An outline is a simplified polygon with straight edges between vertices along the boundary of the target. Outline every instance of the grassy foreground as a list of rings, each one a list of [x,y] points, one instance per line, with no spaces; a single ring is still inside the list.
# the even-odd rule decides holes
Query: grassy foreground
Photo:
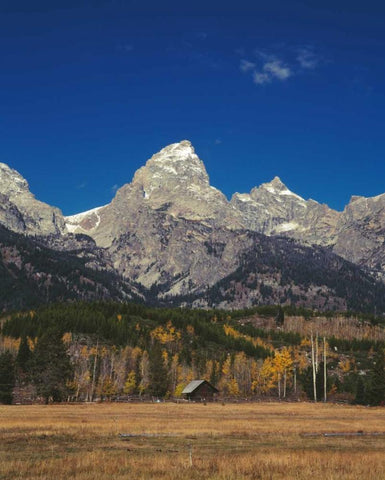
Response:
[[[356,479],[377,480],[383,477],[385,469],[385,436],[341,437],[307,437],[302,433],[343,432],[385,432],[385,409],[332,405],[260,403],[256,404],[223,405],[177,404],[93,404],[37,406],[0,406],[0,479],[75,479],[84,480],[119,479],[168,479],[172,480],[223,479],[290,479],[333,480]],[[119,438],[119,433],[140,435],[124,440]]]

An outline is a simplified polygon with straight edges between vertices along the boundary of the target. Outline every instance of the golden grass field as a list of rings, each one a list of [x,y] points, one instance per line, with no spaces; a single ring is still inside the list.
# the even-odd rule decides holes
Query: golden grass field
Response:
[[[0,406],[0,479],[52,479],[56,480],[153,479],[188,480],[277,479],[336,480],[353,479],[376,480],[385,479],[385,436],[335,437],[303,437],[302,433],[321,432],[385,432],[385,409],[304,403],[194,404],[79,404],[16,406]],[[119,439],[119,432],[140,435],[126,440]]]

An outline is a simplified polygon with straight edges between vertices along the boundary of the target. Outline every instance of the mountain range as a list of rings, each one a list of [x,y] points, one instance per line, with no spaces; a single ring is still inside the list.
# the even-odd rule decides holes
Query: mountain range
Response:
[[[370,198],[353,196],[343,211],[339,212],[313,200],[306,200],[288,189],[278,177],[253,189],[248,193],[235,193],[229,201],[223,193],[211,185],[204,165],[195,152],[191,143],[185,140],[165,147],[136,172],[132,181],[119,189],[110,204],[71,216],[64,217],[60,210],[37,200],[30,191],[27,181],[16,171],[0,162],[0,223],[3,227],[0,238],[1,268],[10,275],[8,288],[13,294],[3,308],[26,304],[18,296],[16,287],[12,290],[12,280],[28,279],[29,283],[36,285],[29,275],[40,273],[45,282],[53,283],[59,263],[75,261],[78,274],[89,287],[86,298],[142,299],[154,303],[206,307],[241,308],[262,303],[291,303],[319,309],[349,309],[385,312],[385,194]],[[61,283],[67,287],[58,295],[47,293],[36,301],[64,300],[85,295],[62,272]],[[44,272],[39,261],[26,260],[23,255],[41,248],[56,261]],[[20,236],[23,244],[22,252],[13,247]],[[97,273],[100,277],[90,279]]]

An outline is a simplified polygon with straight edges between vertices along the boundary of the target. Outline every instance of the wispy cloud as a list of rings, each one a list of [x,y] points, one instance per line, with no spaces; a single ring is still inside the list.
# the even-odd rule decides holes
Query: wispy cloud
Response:
[[[264,72],[265,72],[272,77],[274,77],[280,80],[285,80],[291,76],[292,76],[292,72],[290,68],[288,66],[284,65],[282,61],[280,60],[275,60],[265,64],[263,67]]]
[[[262,85],[267,83],[271,83],[272,79],[272,78],[269,74],[265,73],[258,72],[254,71],[253,74],[253,79],[254,83],[258,85]]]
[[[262,85],[269,84],[275,81],[279,82],[283,82],[290,78],[302,73],[306,70],[312,70],[318,67],[320,59],[311,47],[306,47],[291,49],[281,46],[279,54],[275,53],[276,49],[272,52],[259,49],[255,50],[254,55],[255,59],[241,58],[239,67],[242,72],[251,75],[253,82],[257,85]]]
[[[257,63],[242,59],[240,66],[241,71],[245,73],[250,72],[252,73],[252,77],[255,84],[260,85],[271,83],[274,80],[284,81],[293,75],[292,69],[281,60],[275,58],[264,62],[261,69],[257,69]]]
[[[304,69],[315,69],[318,65],[320,60],[311,48],[303,48],[298,50],[297,60],[300,66]]]
[[[240,65],[240,67],[241,71],[246,72],[247,72],[251,70],[255,70],[256,66],[257,65],[253,62],[247,61],[249,60],[242,59]]]
[[[119,188],[119,185],[118,184],[114,184],[111,188],[111,193],[114,194],[116,193]]]

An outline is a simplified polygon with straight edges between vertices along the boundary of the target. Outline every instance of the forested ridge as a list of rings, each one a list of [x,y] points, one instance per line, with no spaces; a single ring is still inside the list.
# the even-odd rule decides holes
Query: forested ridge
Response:
[[[94,267],[102,260],[97,257],[100,253],[90,238],[83,235],[75,236],[76,240],[82,243],[84,250],[80,256],[77,249],[66,251],[60,251],[49,248],[37,237],[29,237],[11,232],[0,224],[0,307],[1,311],[14,309],[33,308],[45,303],[84,299],[83,300],[107,299],[120,300],[126,298],[138,298],[129,282],[123,280],[113,271]]]
[[[383,367],[385,340],[383,319],[367,314],[359,315],[351,313],[337,314],[333,312],[326,314],[294,307],[265,306],[236,311],[153,308],[141,304],[105,302],[77,302],[52,304],[31,310],[9,314],[2,319],[0,350],[0,401],[74,400],[81,401],[160,397],[178,398],[189,381],[196,379],[206,379],[218,388],[222,397],[236,399],[249,398],[314,399],[313,369],[317,384],[317,401],[324,396],[324,358],[327,365],[327,399],[378,405],[385,400],[385,373]],[[377,391],[383,381],[384,391]]]

